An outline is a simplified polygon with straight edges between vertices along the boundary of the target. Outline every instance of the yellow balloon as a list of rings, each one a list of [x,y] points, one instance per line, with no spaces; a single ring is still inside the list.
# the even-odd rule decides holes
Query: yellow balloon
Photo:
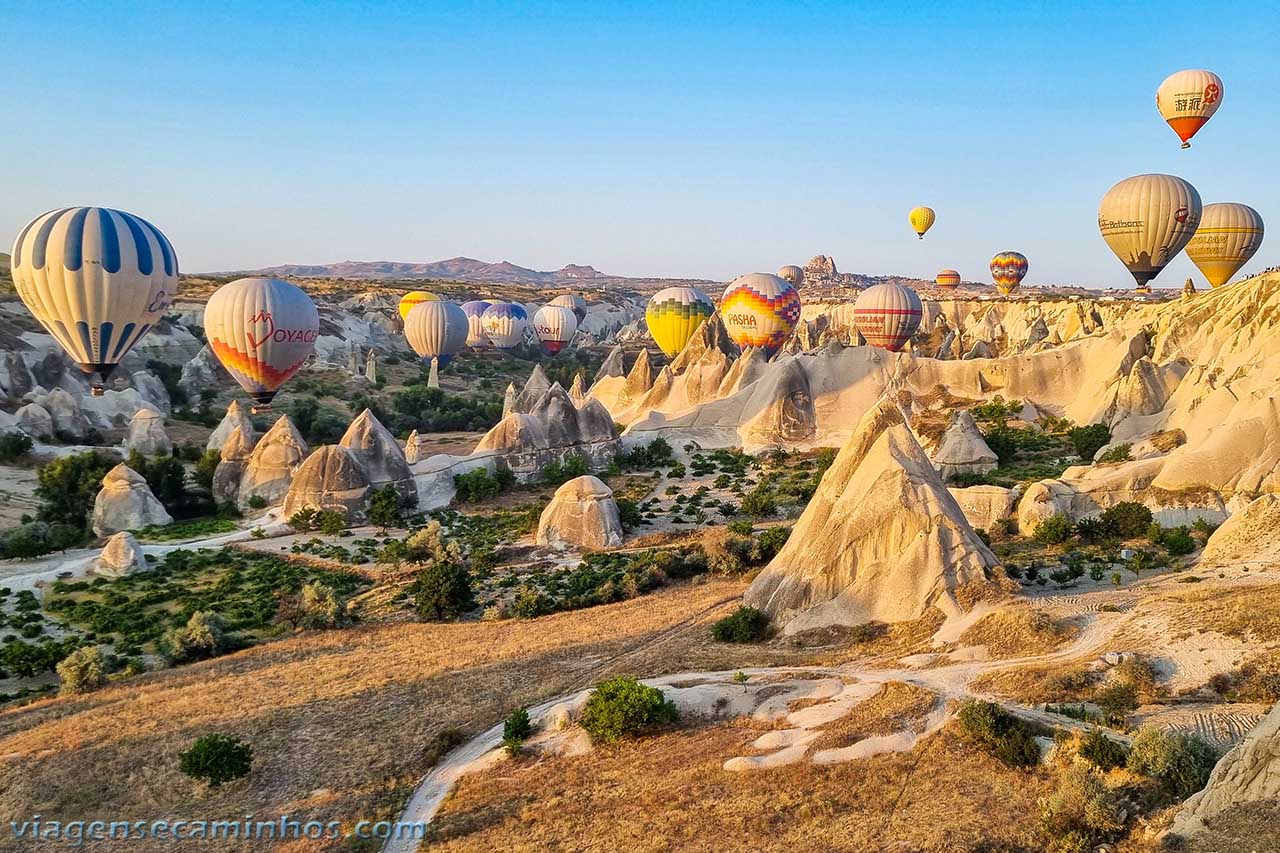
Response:
[[[406,293],[399,302],[398,310],[402,320],[407,320],[409,312],[417,305],[423,302],[434,301],[440,301],[440,297],[435,294],[425,291],[417,290]]]
[[[912,227],[916,232],[921,240],[925,234],[931,228],[936,219],[935,211],[928,207],[921,206],[912,209],[909,215],[909,220]]]
[[[1203,206],[1200,222],[1194,235],[1186,245],[1186,253],[1214,288],[1225,285],[1258,250],[1264,235],[1264,223],[1257,211],[1247,205],[1236,203],[1216,203]]]
[[[715,310],[712,301],[701,291],[696,288],[684,286],[676,286],[662,290],[653,296],[646,310],[646,321],[651,334],[658,345],[669,358],[675,358],[700,326]]]

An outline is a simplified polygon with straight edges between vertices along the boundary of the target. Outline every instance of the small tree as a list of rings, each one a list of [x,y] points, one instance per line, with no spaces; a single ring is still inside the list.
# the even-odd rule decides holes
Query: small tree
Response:
[[[220,451],[216,449],[211,449],[205,451],[197,461],[192,476],[193,481],[207,490],[211,490],[217,467],[221,460]]]
[[[625,737],[640,735],[657,726],[675,722],[680,716],[673,702],[667,700],[661,690],[642,684],[632,676],[620,676],[598,683],[588,698],[579,722],[594,741],[613,742]]]
[[[179,754],[179,770],[189,777],[208,783],[212,787],[216,788],[227,782],[243,777],[249,773],[252,761],[252,748],[237,737],[220,734],[212,734],[199,737],[191,747]]]
[[[370,523],[379,526],[385,534],[386,528],[399,525],[403,522],[400,504],[400,497],[394,486],[387,484],[375,490],[371,495],[368,516]]]
[[[1197,735],[1169,733],[1154,727],[1142,727],[1134,738],[1127,764],[1128,769],[1157,780],[1172,797],[1184,799],[1204,787],[1218,759],[1217,753],[1211,745]]]
[[[1036,527],[1034,535],[1037,541],[1047,544],[1062,544],[1068,541],[1074,533],[1075,526],[1069,516],[1059,513],[1045,519]]]
[[[1112,724],[1123,724],[1128,714],[1139,708],[1137,689],[1132,682],[1125,680],[1120,680],[1108,684],[1099,689],[1094,697],[1094,701],[1103,712],[1108,722]]]
[[[526,708],[522,707],[514,710],[504,723],[502,743],[508,754],[514,756],[522,750],[522,743],[532,734],[532,725]]]
[[[768,628],[769,622],[768,616],[758,609],[747,606],[740,606],[734,613],[713,623],[711,629],[713,637],[720,642],[733,643],[748,643],[755,642],[763,637]]]
[[[439,621],[455,619],[475,607],[475,603],[468,573],[461,564],[447,561],[436,561],[426,566],[419,574],[415,586],[415,608],[422,621]]]
[[[85,646],[74,651],[57,664],[56,671],[61,680],[60,693],[65,695],[85,693],[101,687],[106,681],[104,661],[99,646]]]
[[[89,451],[58,459],[38,469],[36,495],[42,500],[37,514],[42,521],[69,524],[83,529],[105,475],[116,464],[114,460],[96,451]]]
[[[1105,424],[1099,423],[1086,426],[1073,428],[1066,434],[1083,462],[1091,462],[1095,454],[1112,439],[1110,428]]]
[[[1081,757],[1087,760],[1096,767],[1105,772],[1117,767],[1124,766],[1128,758],[1128,751],[1124,746],[1104,734],[1101,729],[1093,728],[1084,738],[1078,750]]]
[[[171,629],[162,636],[159,644],[161,652],[169,663],[174,664],[206,659],[227,652],[234,644],[226,633],[224,620],[215,613],[202,611],[193,613],[184,627]]]
[[[316,515],[315,521],[316,527],[319,531],[328,535],[339,535],[348,529],[349,524],[345,514],[335,510],[323,510]]]
[[[1152,522],[1152,514],[1149,508],[1140,503],[1125,500],[1109,508],[1102,513],[1101,518],[1105,523],[1113,526],[1118,535],[1124,538],[1131,538],[1144,535],[1147,531]]]
[[[319,581],[313,581],[303,585],[300,595],[298,625],[303,628],[316,629],[339,628],[348,621],[348,617],[345,603],[333,588]]]

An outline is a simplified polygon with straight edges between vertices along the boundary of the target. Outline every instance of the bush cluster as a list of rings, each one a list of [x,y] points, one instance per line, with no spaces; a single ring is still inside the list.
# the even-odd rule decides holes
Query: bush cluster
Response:
[[[492,474],[485,468],[479,468],[463,474],[455,475],[454,480],[458,501],[473,503],[484,501],[507,491],[515,485],[515,476],[509,469],[500,468]]]
[[[179,754],[179,770],[190,777],[206,783],[215,788],[249,774],[252,762],[252,748],[237,737],[219,734],[201,736],[190,747]]]
[[[764,638],[769,626],[769,617],[758,609],[747,606],[740,606],[734,613],[714,622],[711,627],[711,633],[717,641],[729,643],[752,643]]]
[[[1028,726],[995,703],[978,700],[968,700],[961,706],[957,718],[962,731],[968,739],[1010,767],[1021,768],[1036,766],[1040,760],[1040,750],[1034,734]]]
[[[580,718],[580,723],[594,741],[613,742],[625,737],[638,736],[659,726],[672,723],[679,719],[679,714],[673,702],[667,700],[661,690],[640,683],[635,677],[619,676],[597,684],[589,696]]]

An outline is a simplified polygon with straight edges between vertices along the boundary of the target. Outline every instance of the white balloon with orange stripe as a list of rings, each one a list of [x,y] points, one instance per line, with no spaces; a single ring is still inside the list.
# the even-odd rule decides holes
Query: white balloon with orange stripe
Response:
[[[854,322],[857,329],[870,345],[894,352],[900,351],[912,337],[919,327],[923,312],[921,300],[913,289],[896,283],[886,282],[867,289],[858,296],[854,311]]]
[[[162,316],[175,297],[179,278],[178,259],[168,240],[155,226],[131,213],[100,207],[69,207],[50,211],[32,220],[18,234],[11,251],[11,276],[20,299],[83,373],[100,375],[92,394],[101,395],[103,383],[115,367]]]
[[[315,304],[302,289],[289,282],[273,278],[254,277],[236,280],[219,288],[209,299],[205,312],[205,331],[210,347],[217,358],[255,402],[253,412],[269,411],[271,402],[284,384],[301,368],[314,352],[319,330],[319,316]]]
[[[1216,112],[1223,100],[1223,82],[1217,74],[1203,69],[1190,69],[1176,72],[1165,79],[1158,88],[1156,95],[1157,106],[1162,116],[1182,141],[1182,148],[1189,148],[1191,139]]]

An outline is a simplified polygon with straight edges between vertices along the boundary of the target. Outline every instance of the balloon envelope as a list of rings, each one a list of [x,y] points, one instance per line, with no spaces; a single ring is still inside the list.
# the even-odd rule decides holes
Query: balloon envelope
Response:
[[[554,298],[548,304],[552,306],[569,308],[574,313],[577,323],[580,324],[585,320],[587,312],[587,303],[584,298],[576,294],[564,294]]]
[[[1178,177],[1160,174],[1145,174],[1131,177],[1117,183],[1103,196],[1098,213],[1098,225],[1103,238],[1140,285],[1148,283],[1187,245],[1198,227],[1202,212],[1201,197],[1191,184]]]
[[[924,234],[931,228],[936,219],[935,211],[928,207],[921,206],[912,209],[909,215],[909,220],[912,227],[917,233],[919,238],[923,239]]]
[[[402,298],[398,305],[398,310],[402,320],[407,320],[408,315],[414,306],[426,301],[440,301],[440,296],[426,291],[418,290],[407,292]]]
[[[1027,258],[1020,253],[1012,251],[1005,251],[994,256],[990,264],[990,269],[996,288],[1002,295],[1007,296],[1019,287],[1030,267]]]
[[[497,303],[486,309],[481,318],[484,333],[495,347],[506,350],[511,349],[521,343],[528,324],[528,316],[524,307],[515,303]]]
[[[945,269],[938,272],[935,279],[935,283],[940,287],[945,288],[957,288],[961,281],[960,274],[955,270],[949,269]]]
[[[537,310],[533,319],[533,328],[545,352],[552,354],[558,353],[572,340],[577,328],[577,319],[572,309],[561,305],[548,304]]]
[[[427,363],[434,359],[440,367],[446,366],[465,345],[469,328],[468,319],[461,307],[450,300],[423,301],[412,308],[405,322],[405,336],[413,350]]]
[[[485,300],[472,300],[462,304],[461,308],[468,318],[469,327],[466,345],[476,348],[489,346],[490,342],[484,331],[482,318],[484,313],[493,303]]]
[[[208,300],[204,317],[206,337],[214,354],[254,401],[261,405],[269,404],[283,384],[299,370],[314,351],[319,329],[319,316],[313,301],[302,289],[288,282],[272,278],[247,278],[234,281],[219,288]]]
[[[800,266],[794,265],[785,265],[776,271],[777,276],[789,282],[798,289],[803,286],[804,280],[804,270]]]
[[[1190,140],[1213,115],[1221,104],[1223,95],[1222,79],[1212,72],[1200,69],[1178,71],[1166,78],[1158,88],[1156,95],[1157,106],[1162,116],[1182,141],[1182,148],[1190,148]]]
[[[95,207],[69,207],[47,212],[25,225],[12,246],[11,274],[18,295],[30,311],[84,373],[98,372],[104,379],[132,347],[144,336],[172,302],[177,289],[179,274],[177,255],[164,235],[146,220],[122,211]]]
[[[801,301],[798,293],[791,283],[775,275],[763,273],[751,273],[739,277],[729,284],[722,297],[720,307],[721,316],[728,334],[742,348],[752,346],[764,349],[770,357],[778,350],[794,329],[801,313]]]
[[[896,283],[886,282],[874,286],[860,293],[855,306],[854,317],[855,326],[870,345],[897,352],[909,341],[919,327],[923,311],[919,297],[913,289]]]
[[[1187,255],[1215,289],[1226,283],[1254,256],[1264,237],[1264,223],[1259,213],[1247,205],[1235,203],[1216,203],[1203,206],[1200,223],[1186,247]]]
[[[700,289],[684,286],[675,286],[663,289],[654,295],[648,304],[645,316],[649,332],[663,352],[670,358],[677,356],[704,321],[714,313],[714,304]]]

